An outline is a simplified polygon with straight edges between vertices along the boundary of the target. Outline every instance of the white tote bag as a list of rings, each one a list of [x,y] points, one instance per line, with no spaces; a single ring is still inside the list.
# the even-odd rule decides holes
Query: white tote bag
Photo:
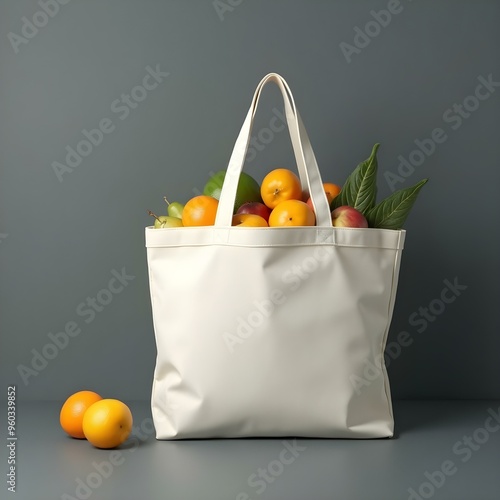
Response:
[[[230,159],[214,226],[155,229],[146,227],[146,244],[157,355],[152,392],[152,413],[158,439],[270,436],[294,436],[336,438],[366,438],[389,437],[393,435],[393,418],[389,384],[383,356],[394,305],[405,230],[334,228],[315,157],[289,88],[282,77],[272,72],[260,81]],[[230,227],[238,180],[243,165],[262,88],[268,82],[277,83],[283,95],[287,121],[303,189],[311,195],[317,216],[317,226],[268,228]]]

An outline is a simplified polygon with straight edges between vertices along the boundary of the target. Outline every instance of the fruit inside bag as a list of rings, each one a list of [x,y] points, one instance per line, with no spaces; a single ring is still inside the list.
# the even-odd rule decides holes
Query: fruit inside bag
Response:
[[[376,204],[377,187],[376,182],[378,165],[377,152],[380,145],[376,143],[373,147],[371,155],[357,166],[349,176],[342,187],[332,182],[323,183],[324,192],[331,209],[333,227],[374,228],[398,230],[402,228],[421,189],[428,179],[424,179],[413,186],[395,192]],[[247,173],[242,172],[238,182],[232,225],[243,227],[299,227],[316,225],[315,206],[309,194],[303,191],[300,180],[293,171],[282,167],[269,171],[260,184]],[[226,171],[219,171],[210,178],[204,187],[203,194],[192,198],[184,205],[178,201],[171,203],[164,197],[167,207],[167,215],[157,215],[149,210],[148,213],[155,218],[154,227],[158,229],[214,225]]]

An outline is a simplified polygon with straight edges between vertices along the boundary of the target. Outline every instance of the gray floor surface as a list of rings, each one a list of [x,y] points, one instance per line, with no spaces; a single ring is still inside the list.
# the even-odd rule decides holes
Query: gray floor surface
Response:
[[[35,500],[109,499],[236,500],[265,499],[308,500],[338,499],[343,500],[407,500],[434,499],[465,500],[500,500],[500,401],[397,401],[394,405],[396,424],[396,438],[377,440],[273,439],[255,439],[158,441],[154,438],[149,402],[128,402],[134,416],[133,437],[116,450],[98,450],[83,440],[71,439],[62,432],[58,420],[61,402],[18,403],[16,437],[16,493],[9,492],[5,474],[9,453],[6,424],[1,429],[4,478],[0,490],[0,499]]]

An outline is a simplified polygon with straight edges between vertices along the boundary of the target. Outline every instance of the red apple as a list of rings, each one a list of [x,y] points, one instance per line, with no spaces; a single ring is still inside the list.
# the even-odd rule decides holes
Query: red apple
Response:
[[[333,226],[338,227],[366,228],[368,228],[368,223],[366,219],[363,214],[354,208],[349,206],[341,206],[332,211],[332,218]]]
[[[269,218],[271,211],[267,206],[262,203],[258,202],[247,202],[240,206],[236,213],[239,215],[242,214],[251,214],[258,215],[263,218],[267,222]]]

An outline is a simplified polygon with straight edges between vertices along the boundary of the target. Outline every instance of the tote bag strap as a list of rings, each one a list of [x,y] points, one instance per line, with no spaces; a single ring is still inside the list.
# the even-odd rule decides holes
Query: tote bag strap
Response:
[[[321,177],[315,156],[308,136],[295,104],[290,88],[284,79],[276,73],[270,73],[263,78],[257,87],[251,105],[237,139],[229,162],[221,192],[215,226],[222,227],[231,226],[233,211],[236,195],[238,181],[242,170],[248,147],[258,104],[263,87],[269,82],[273,82],[277,84],[283,96],[288,127],[303,190],[310,195],[315,209],[317,226],[326,227],[332,227],[332,223],[329,205],[322,183]]]

